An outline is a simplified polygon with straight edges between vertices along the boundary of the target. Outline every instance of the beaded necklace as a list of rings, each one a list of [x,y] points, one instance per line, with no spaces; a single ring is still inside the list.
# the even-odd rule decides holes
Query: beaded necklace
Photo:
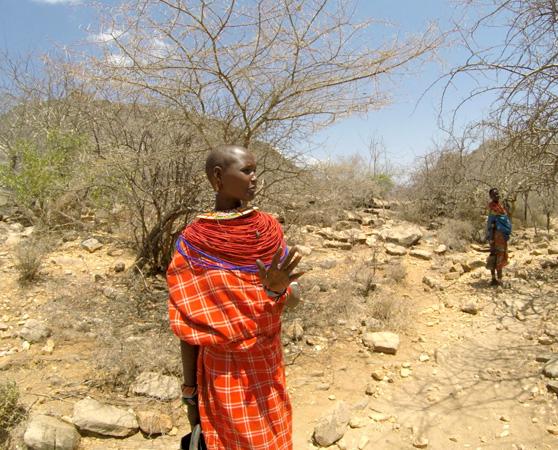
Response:
[[[260,212],[255,208],[246,210],[227,212],[218,212],[200,215],[189,225],[185,229],[177,241],[176,248],[190,263],[205,269],[236,270],[254,274],[258,272],[258,268],[255,263],[256,259],[261,259],[268,268],[275,253],[280,246],[284,249],[281,261],[285,258],[288,252],[281,227],[277,221],[268,214]]]

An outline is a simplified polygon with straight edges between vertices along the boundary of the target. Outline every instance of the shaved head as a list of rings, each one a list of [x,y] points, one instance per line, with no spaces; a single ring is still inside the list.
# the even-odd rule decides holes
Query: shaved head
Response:
[[[222,145],[211,150],[207,156],[205,168],[206,174],[210,182],[213,184],[215,166],[225,169],[240,156],[249,152],[246,148],[236,145]]]

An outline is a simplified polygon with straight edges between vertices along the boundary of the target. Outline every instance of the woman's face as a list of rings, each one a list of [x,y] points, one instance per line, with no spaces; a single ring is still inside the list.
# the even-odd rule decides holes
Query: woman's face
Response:
[[[221,198],[232,201],[237,200],[244,202],[253,200],[255,196],[257,184],[256,169],[256,161],[254,155],[244,150],[239,149],[235,154],[230,156],[229,164],[225,167],[220,169],[218,174],[216,174],[220,184],[218,193]]]

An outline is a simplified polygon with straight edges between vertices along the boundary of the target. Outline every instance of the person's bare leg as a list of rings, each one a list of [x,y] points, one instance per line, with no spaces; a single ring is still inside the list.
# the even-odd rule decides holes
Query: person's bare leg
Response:
[[[197,359],[199,347],[190,345],[184,341],[180,341],[181,359],[182,360],[183,372],[184,386],[196,386],[197,382],[196,378],[197,372]],[[189,405],[187,407],[187,412],[188,420],[192,428],[200,422],[199,411],[197,405]]]
[[[491,277],[492,275],[491,285],[496,285],[498,282],[496,278],[496,269],[491,269]]]

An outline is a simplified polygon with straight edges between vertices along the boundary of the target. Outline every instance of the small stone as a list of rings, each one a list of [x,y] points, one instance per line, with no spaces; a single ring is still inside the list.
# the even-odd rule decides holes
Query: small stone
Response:
[[[444,254],[447,250],[447,249],[446,245],[440,244],[435,250],[434,248],[434,253],[436,253],[438,255]]]
[[[370,440],[368,436],[364,435],[360,437],[360,438],[357,446],[359,450],[364,450],[367,446]]]
[[[321,391],[326,391],[330,389],[330,384],[328,383],[320,383],[316,385],[316,390]]]
[[[29,350],[31,346],[30,342],[26,341],[23,341],[21,345],[21,349],[24,351],[28,351]]]
[[[508,437],[510,433],[509,430],[504,430],[500,433],[499,437],[501,438]]]
[[[471,301],[461,305],[460,309],[462,312],[474,315],[478,314],[479,310],[478,305],[476,301]]]
[[[537,362],[541,362],[545,363],[553,359],[558,359],[558,355],[556,355],[551,353],[549,354],[541,354],[537,355],[535,359]]]
[[[430,357],[426,354],[420,354],[419,359],[420,362],[424,362],[429,361]]]
[[[114,267],[114,271],[117,273],[123,272],[125,269],[125,263],[123,262],[117,262]]]
[[[440,282],[435,278],[431,276],[427,276],[425,275],[422,280],[423,283],[429,287],[433,289],[439,288],[440,286]]]
[[[554,381],[552,381],[548,382],[546,386],[549,391],[554,393],[558,394],[558,380]]]
[[[55,344],[53,339],[47,339],[45,346],[40,350],[44,353],[48,354],[52,354],[54,350]]]
[[[85,249],[90,253],[93,253],[103,247],[103,243],[102,245],[97,239],[93,238],[90,238],[85,240],[81,243],[81,247]]]
[[[368,418],[362,417],[353,417],[349,422],[349,426],[352,428],[361,428],[366,427],[369,422]]]
[[[319,420],[318,423],[314,429],[313,438],[317,444],[323,447],[327,447],[340,440],[345,433],[351,417],[349,408],[347,404],[343,402],[339,402],[333,411]]]
[[[173,427],[172,419],[169,415],[152,411],[138,411],[136,415],[140,429],[147,435],[156,435],[165,434],[171,431]]]
[[[332,394],[328,396],[328,400],[332,401],[336,400],[336,396],[333,394]]]
[[[385,376],[385,372],[381,370],[376,370],[371,373],[371,376],[374,380],[378,381],[382,381],[383,380]]]
[[[376,392],[376,387],[374,384],[370,383],[368,385],[367,383],[366,389],[365,391],[366,395],[374,395]]]
[[[343,242],[335,240],[325,240],[323,244],[324,249],[325,248],[330,248],[344,250],[351,250],[353,246],[350,242]]]
[[[30,319],[25,321],[23,326],[19,332],[19,336],[25,340],[30,342],[35,343],[39,342],[48,337],[51,333],[50,329],[42,322],[34,319]]]
[[[429,252],[425,250],[417,249],[412,249],[409,254],[414,257],[425,260],[431,260],[433,255]]]
[[[457,272],[449,272],[444,275],[444,279],[448,281],[452,281],[456,280],[460,278],[461,274]]]
[[[407,368],[401,368],[400,372],[400,376],[403,378],[406,378],[410,376],[411,374],[411,369]]]
[[[510,420],[509,416],[503,415],[501,416],[500,416],[499,420],[505,422],[510,422]]]
[[[399,337],[397,334],[390,332],[376,332],[374,333],[366,333],[363,338],[364,345],[370,348],[375,352],[379,352],[389,354],[396,354],[400,341]]]
[[[453,442],[458,442],[458,438],[455,436],[451,436],[450,435],[449,440]]]
[[[546,363],[546,364],[543,369],[543,374],[548,377],[551,378],[558,378],[558,359],[554,359]]]
[[[538,343],[542,345],[551,345],[554,343],[554,339],[549,336],[543,335],[538,337]]]
[[[423,438],[418,438],[413,441],[413,446],[417,448],[427,448],[429,443],[429,440],[426,438],[421,437]]]
[[[303,256],[308,256],[312,253],[313,249],[311,247],[302,245],[297,245],[296,247],[299,254]]]
[[[305,341],[307,345],[311,346],[315,346],[319,344],[319,340],[314,337],[308,336]]]
[[[121,256],[125,253],[124,252],[122,249],[111,249],[107,251],[107,255],[114,257]]]
[[[373,411],[369,413],[369,418],[375,421],[376,422],[385,422],[389,420],[390,418],[390,416],[381,412]]]
[[[547,432],[553,435],[554,435],[558,436],[558,426],[550,426],[548,427],[547,428]]]

